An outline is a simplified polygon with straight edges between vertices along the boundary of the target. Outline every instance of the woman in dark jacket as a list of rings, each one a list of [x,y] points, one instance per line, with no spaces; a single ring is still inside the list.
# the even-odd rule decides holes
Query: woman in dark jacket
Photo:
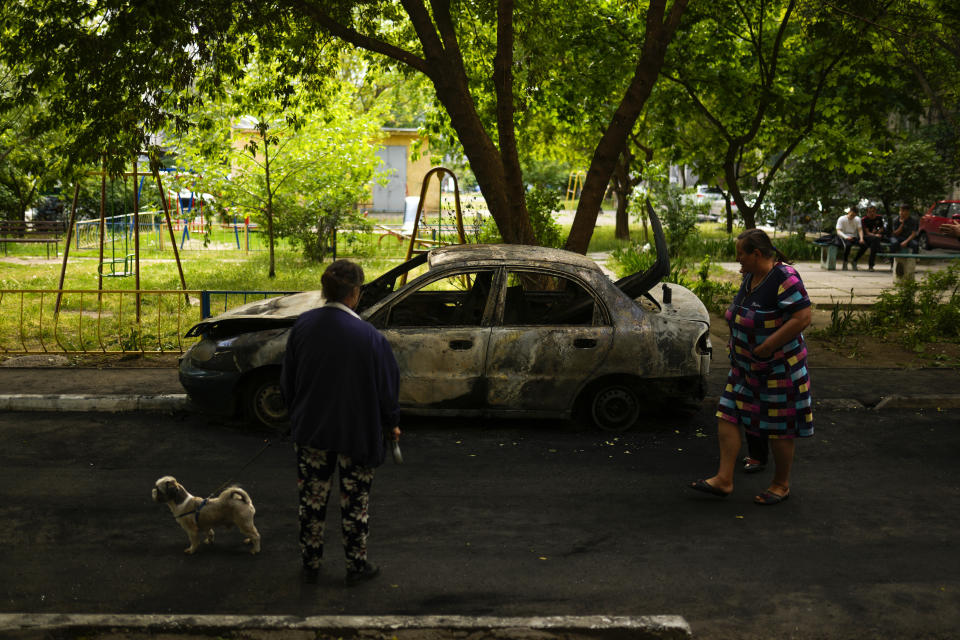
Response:
[[[304,580],[309,583],[316,582],[322,561],[325,516],[335,468],[339,467],[342,532],[347,562],[347,583],[351,584],[372,578],[379,574],[379,567],[367,561],[368,512],[369,494],[375,468],[385,459],[385,433],[399,439],[398,367],[390,346],[384,336],[355,313],[364,276],[361,266],[346,260],[337,260],[324,271],[321,283],[326,304],[301,315],[290,331],[281,378],[282,391],[289,411],[298,464],[300,537]]]

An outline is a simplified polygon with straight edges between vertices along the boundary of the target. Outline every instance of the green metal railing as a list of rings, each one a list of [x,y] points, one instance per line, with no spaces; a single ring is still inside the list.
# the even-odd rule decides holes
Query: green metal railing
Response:
[[[85,353],[151,353],[182,352],[195,341],[183,337],[185,332],[200,319],[200,291],[166,290],[38,290],[0,290],[0,354]]]

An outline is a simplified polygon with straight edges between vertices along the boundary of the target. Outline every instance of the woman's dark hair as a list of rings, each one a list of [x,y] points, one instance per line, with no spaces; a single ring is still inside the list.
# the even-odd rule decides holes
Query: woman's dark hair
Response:
[[[760,229],[755,228],[744,231],[737,236],[737,241],[742,243],[742,248],[745,253],[751,253],[758,249],[764,257],[768,258],[776,256],[777,259],[787,264],[792,264],[785,254],[775,247],[766,233]]]
[[[331,302],[342,302],[352,293],[354,288],[362,286],[364,279],[364,273],[361,267],[357,264],[348,260],[340,259],[330,264],[321,276],[321,285],[324,298]]]

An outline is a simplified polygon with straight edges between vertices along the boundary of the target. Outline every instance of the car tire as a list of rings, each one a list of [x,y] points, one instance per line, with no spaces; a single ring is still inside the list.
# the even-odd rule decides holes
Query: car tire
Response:
[[[641,402],[637,391],[632,387],[622,383],[609,383],[598,388],[590,398],[588,410],[592,424],[601,429],[608,431],[621,432],[629,429],[635,425],[639,418],[641,410]]]
[[[926,232],[920,232],[919,237],[919,245],[922,250],[928,251],[932,249],[932,247],[930,243],[929,238]]]
[[[243,395],[241,400],[244,416],[249,423],[279,431],[285,430],[289,419],[287,409],[282,397],[278,371],[262,371],[254,374],[248,378],[243,386]]]

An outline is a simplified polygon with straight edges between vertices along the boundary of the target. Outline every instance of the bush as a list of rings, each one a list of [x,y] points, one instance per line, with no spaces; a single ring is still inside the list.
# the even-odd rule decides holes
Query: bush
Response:
[[[637,244],[632,244],[625,247],[619,248],[612,251],[611,255],[614,260],[612,264],[610,265],[619,278],[644,271],[650,268],[656,260],[656,255],[650,244],[641,245]]]
[[[564,243],[561,226],[554,219],[554,213],[560,210],[561,198],[555,191],[535,186],[529,190],[526,196],[526,202],[530,220],[537,243],[543,247],[562,248]],[[498,228],[492,217],[487,217],[483,222],[478,235],[478,241],[482,243],[499,243],[503,241]]]
[[[716,280],[710,277],[711,258],[708,254],[698,267],[697,279],[688,286],[700,299],[709,311],[716,313],[722,313],[728,306],[733,299],[739,287],[733,283]]]

